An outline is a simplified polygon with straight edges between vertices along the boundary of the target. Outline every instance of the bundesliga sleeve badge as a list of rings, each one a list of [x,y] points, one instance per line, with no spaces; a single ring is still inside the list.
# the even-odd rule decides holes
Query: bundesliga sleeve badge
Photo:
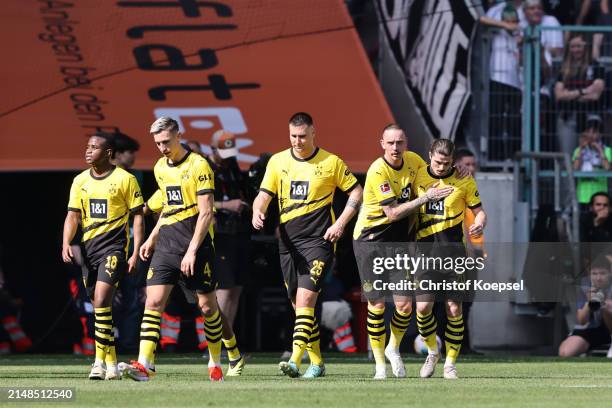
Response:
[[[390,193],[391,192],[391,188],[389,182],[385,182],[379,186],[381,193],[386,194]]]

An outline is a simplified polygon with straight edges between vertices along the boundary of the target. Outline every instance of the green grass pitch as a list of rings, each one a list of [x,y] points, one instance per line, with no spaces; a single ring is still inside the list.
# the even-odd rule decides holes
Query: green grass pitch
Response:
[[[277,368],[278,356],[267,354],[251,354],[242,377],[226,379],[225,383],[209,383],[205,362],[198,354],[182,355],[159,355],[157,363],[158,375],[149,383],[138,383],[130,380],[114,381],[91,381],[87,379],[91,359],[83,357],[51,355],[0,356],[0,387],[74,387],[77,396],[74,401],[62,403],[19,402],[7,404],[5,394],[0,401],[0,406],[47,406],[180,407],[184,406],[203,407],[352,407],[420,406],[425,407],[607,407],[612,406],[612,361],[602,357],[561,360],[556,358],[502,357],[461,357],[457,366],[460,379],[455,381],[441,379],[442,365],[438,366],[434,378],[426,379],[416,378],[423,359],[414,355],[405,358],[408,375],[406,379],[389,378],[385,381],[372,380],[374,366],[362,355],[350,356],[326,353],[327,377],[314,380],[292,379],[280,375]]]

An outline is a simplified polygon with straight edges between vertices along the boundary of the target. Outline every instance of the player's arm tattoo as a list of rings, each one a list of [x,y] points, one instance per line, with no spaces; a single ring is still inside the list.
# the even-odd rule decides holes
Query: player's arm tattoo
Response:
[[[354,209],[358,210],[361,204],[360,200],[356,200],[351,198],[349,198],[346,205],[348,207],[354,208]]]

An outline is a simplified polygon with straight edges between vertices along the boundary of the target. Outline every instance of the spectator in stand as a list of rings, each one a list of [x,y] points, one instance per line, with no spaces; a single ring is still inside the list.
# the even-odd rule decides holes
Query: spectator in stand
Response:
[[[584,25],[608,26],[612,26],[612,16],[610,13],[610,5],[609,0],[601,0],[595,4],[589,4],[591,3],[595,3],[588,0],[582,1],[590,6],[589,10],[592,20]],[[595,34],[593,37],[593,57],[597,59],[601,56],[605,56],[609,57],[612,56],[612,32],[601,32]]]
[[[553,16],[559,21],[561,25],[575,25],[580,8],[576,0],[567,1],[555,0],[542,0],[545,13]],[[591,0],[581,0],[581,2],[589,1]]]
[[[548,97],[550,96],[548,89],[544,86],[550,78],[553,57],[561,56],[563,49],[563,36],[560,30],[542,30],[540,38],[541,48],[541,64],[542,68],[541,75],[541,83],[543,86],[541,92]],[[544,10],[541,0],[526,0],[523,6],[525,21],[520,21],[521,28],[534,27],[538,26],[545,27],[559,27],[561,23],[553,16],[544,14]]]
[[[582,284],[578,292],[576,319],[576,324],[569,337],[562,342],[559,348],[559,357],[565,357],[578,356],[596,347],[609,344],[611,340],[612,326],[612,281],[610,271],[610,262],[605,256],[595,260],[589,269],[589,277]],[[607,358],[612,358],[612,346],[607,353]]]
[[[580,0],[580,8],[575,24],[578,25],[596,25],[603,10],[604,10],[604,2],[607,9],[607,0]]]
[[[541,117],[539,122],[542,126],[540,131],[541,137],[541,145],[544,150],[554,150],[555,136],[554,128],[555,124],[555,118],[551,93],[551,86],[553,85],[552,70],[553,58],[561,55],[563,51],[563,36],[561,31],[555,30],[545,29],[540,31],[540,67],[539,78],[541,86],[540,89],[540,101]],[[526,0],[523,5],[525,17],[525,21],[520,24],[522,29],[541,27],[559,27],[560,25],[557,19],[553,16],[544,14],[544,8],[540,0]],[[521,51],[521,66],[525,59]],[[522,37],[519,46],[523,52]],[[535,54],[532,54],[532,62],[535,58]],[[530,50],[535,50],[535,47],[531,47]],[[532,77],[532,81],[535,81],[535,77]],[[533,119],[531,123],[536,122]],[[534,70],[531,74],[535,74]],[[535,103],[534,99],[531,103]]]
[[[601,136],[602,119],[597,115],[591,115],[587,117],[586,126],[579,139],[579,146],[573,151],[573,169],[585,172],[595,172],[603,170],[610,171],[610,162],[612,162],[612,148],[603,144]],[[606,177],[577,178],[577,195],[578,201],[584,211],[588,211],[589,204],[594,193],[608,190],[608,182]]]
[[[577,142],[577,129],[585,129],[587,114],[600,114],[601,108],[601,98],[604,87],[604,69],[598,62],[591,57],[591,48],[584,33],[573,33],[565,50],[563,61],[554,89],[555,98],[557,102],[557,133],[560,149],[564,153],[571,154]]]
[[[490,70],[490,91],[489,150],[493,159],[502,160],[510,157],[515,151],[520,149],[521,141],[521,95],[520,56],[518,42],[520,35],[519,23],[526,20],[521,6],[522,2],[517,0],[510,2],[504,2],[490,8],[485,15],[480,18],[480,22],[494,30],[491,39]]]
[[[610,198],[608,194],[604,192],[599,192],[594,194],[591,198],[589,206],[589,213],[584,215],[581,224],[581,242],[612,242],[612,220],[609,215],[610,209]]]

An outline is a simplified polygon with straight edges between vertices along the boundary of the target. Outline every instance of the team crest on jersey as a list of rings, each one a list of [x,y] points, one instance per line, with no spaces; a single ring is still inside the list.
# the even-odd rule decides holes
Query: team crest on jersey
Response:
[[[390,193],[391,191],[391,187],[389,183],[390,182],[385,182],[381,184],[380,184],[379,188],[380,188],[381,193],[386,194]]]
[[[112,183],[109,188],[109,193],[110,195],[114,195],[117,194],[117,188],[116,184]]]
[[[188,170],[186,170],[182,173],[181,177],[183,180],[187,180],[189,179],[189,175]]]

